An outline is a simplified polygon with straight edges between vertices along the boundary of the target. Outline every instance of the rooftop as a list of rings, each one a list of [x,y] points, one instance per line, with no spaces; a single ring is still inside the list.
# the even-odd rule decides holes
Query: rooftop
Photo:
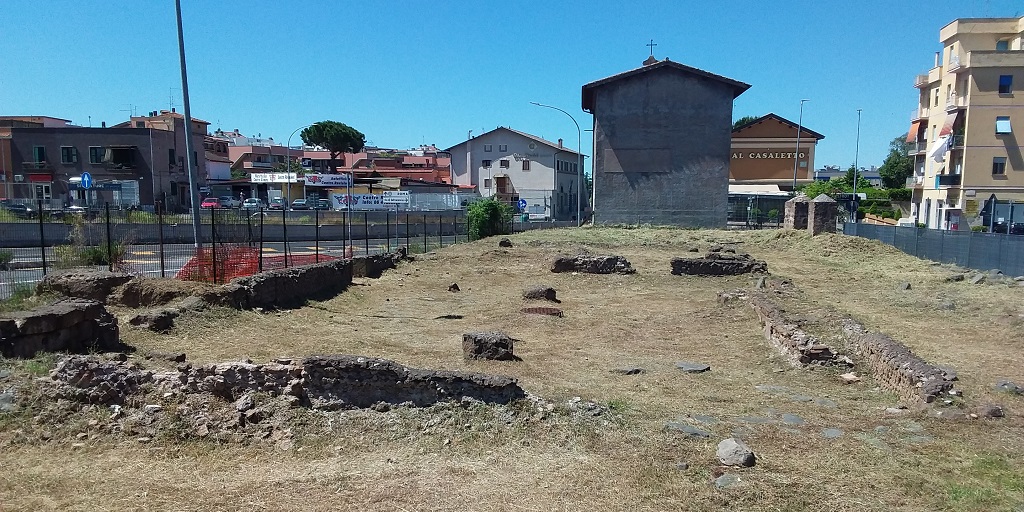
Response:
[[[735,98],[751,87],[748,84],[706,71],[672,61],[667,58],[661,61],[657,61],[647,64],[652,59],[648,59],[643,66],[583,85],[582,92],[582,108],[589,111],[592,107],[593,97],[593,90],[610,83],[634,76],[658,70],[669,69],[699,76],[716,81],[733,88],[733,94]]]

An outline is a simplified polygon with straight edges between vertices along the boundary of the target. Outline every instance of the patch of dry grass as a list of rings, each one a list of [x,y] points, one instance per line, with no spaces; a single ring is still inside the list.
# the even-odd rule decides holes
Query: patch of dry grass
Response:
[[[528,232],[511,237],[517,246],[501,250],[492,239],[447,248],[373,280],[362,280],[337,298],[296,310],[266,313],[213,311],[183,320],[169,336],[126,329],[125,340],[145,350],[185,351],[194,363],[327,353],[343,353],[390,358],[411,366],[510,374],[530,392],[561,402],[575,396],[607,404],[623,415],[623,423],[545,420],[523,429],[498,429],[485,413],[428,433],[401,412],[379,414],[373,422],[342,422],[295,440],[301,451],[280,452],[266,446],[217,446],[207,443],[169,443],[152,449],[103,439],[78,452],[55,443],[8,446],[1,452],[0,502],[13,509],[383,510],[695,510],[729,508],[748,510],[999,510],[1024,505],[1022,399],[994,393],[990,385],[999,377],[1023,383],[1021,322],[1024,288],[943,282],[951,267],[933,266],[875,242],[838,236],[811,238],[799,233],[587,228]],[[969,403],[1003,402],[1010,416],[1001,420],[948,423],[917,413],[894,418],[881,412],[897,400],[870,381],[843,387],[832,370],[793,370],[772,353],[749,306],[717,304],[718,291],[753,285],[749,277],[711,279],[670,276],[668,261],[691,245],[730,244],[768,262],[772,274],[791,279],[801,291],[784,301],[787,308],[810,317],[849,315],[906,343],[927,360],[956,366]],[[621,253],[639,270],[633,276],[552,274],[546,267],[557,254],[581,251]],[[744,483],[727,491],[714,488],[715,444],[735,431],[746,438],[760,458],[756,468],[737,471]],[[515,347],[523,362],[466,362],[460,352],[462,332],[500,329],[521,340]],[[520,291],[535,283],[557,289],[565,318],[523,315]],[[691,439],[663,428],[676,419],[713,432],[711,439]],[[711,373],[686,375],[673,367],[680,360],[709,363]],[[649,371],[636,377],[612,374],[610,368],[637,365]],[[781,413],[799,414],[804,425],[781,425]],[[825,427],[844,430],[839,440],[822,437]],[[691,415],[714,415],[715,423],[695,422]],[[759,425],[744,417],[771,418],[775,423]],[[956,303],[953,312],[937,308],[942,300]],[[785,391],[759,392],[761,385],[785,387]],[[913,283],[910,291],[896,290],[903,280]],[[461,320],[435,319],[450,314],[463,315]],[[450,283],[457,282],[462,292],[447,292]]]

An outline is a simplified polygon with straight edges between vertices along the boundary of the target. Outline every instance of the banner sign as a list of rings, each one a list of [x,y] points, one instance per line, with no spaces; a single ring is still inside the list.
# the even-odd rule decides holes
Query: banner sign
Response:
[[[353,194],[350,196],[346,194],[331,194],[332,209],[341,210],[347,209],[350,202],[352,210],[386,210],[388,205],[384,203],[382,196],[371,194]]]
[[[309,173],[304,176],[306,186],[329,187],[346,187],[351,186],[350,174],[317,174]]]

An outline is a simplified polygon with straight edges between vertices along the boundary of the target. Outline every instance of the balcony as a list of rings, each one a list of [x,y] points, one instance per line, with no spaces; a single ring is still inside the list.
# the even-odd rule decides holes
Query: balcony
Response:
[[[929,109],[925,107],[921,107],[912,111],[911,116],[911,122],[916,121],[928,118],[929,116]]]
[[[914,86],[917,88],[923,88],[928,86],[930,82],[929,82],[927,74],[920,74],[915,77]]]
[[[962,180],[962,175],[958,174],[943,174],[936,176],[936,183],[937,187],[960,187]]]
[[[951,141],[951,149],[963,149],[965,145],[965,135],[953,135]]]
[[[946,112],[951,112],[961,108],[966,108],[967,104],[967,100],[966,96],[960,96],[953,92],[947,99],[945,108]]]
[[[907,143],[907,156],[914,156],[918,154],[925,153],[927,150],[927,142],[922,140],[918,140],[918,141]]]
[[[1024,50],[1009,50],[1005,51],[991,50],[985,50],[981,51],[974,51],[968,52],[965,56],[960,59],[961,65],[957,72],[965,71],[971,68],[975,68],[984,67],[988,68],[995,67],[1004,68],[1019,67],[1024,66]]]
[[[275,164],[270,162],[243,162],[243,168],[252,168],[269,169],[273,168]]]
[[[962,70],[966,69],[966,66],[962,65],[962,61],[959,55],[954,55],[950,57],[949,62],[947,66],[947,72],[954,73],[958,72]]]
[[[40,162],[23,162],[22,165],[23,170],[28,171],[51,171],[54,169],[53,165],[45,161]]]

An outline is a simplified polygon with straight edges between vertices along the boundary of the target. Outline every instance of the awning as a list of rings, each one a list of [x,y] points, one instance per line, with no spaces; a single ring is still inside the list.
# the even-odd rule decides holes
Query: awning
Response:
[[[922,121],[918,120],[912,122],[906,140],[907,143],[914,143],[917,139],[920,128]]]
[[[778,185],[772,184],[730,184],[728,187],[728,194],[749,195],[789,195],[789,192],[785,192],[781,191]]]
[[[1007,134],[1012,133],[1011,129],[1010,120],[1008,117],[999,117],[996,121],[996,134]]]
[[[949,113],[948,113],[939,134],[940,137],[951,135],[953,130],[953,126],[959,114],[959,110]]]

